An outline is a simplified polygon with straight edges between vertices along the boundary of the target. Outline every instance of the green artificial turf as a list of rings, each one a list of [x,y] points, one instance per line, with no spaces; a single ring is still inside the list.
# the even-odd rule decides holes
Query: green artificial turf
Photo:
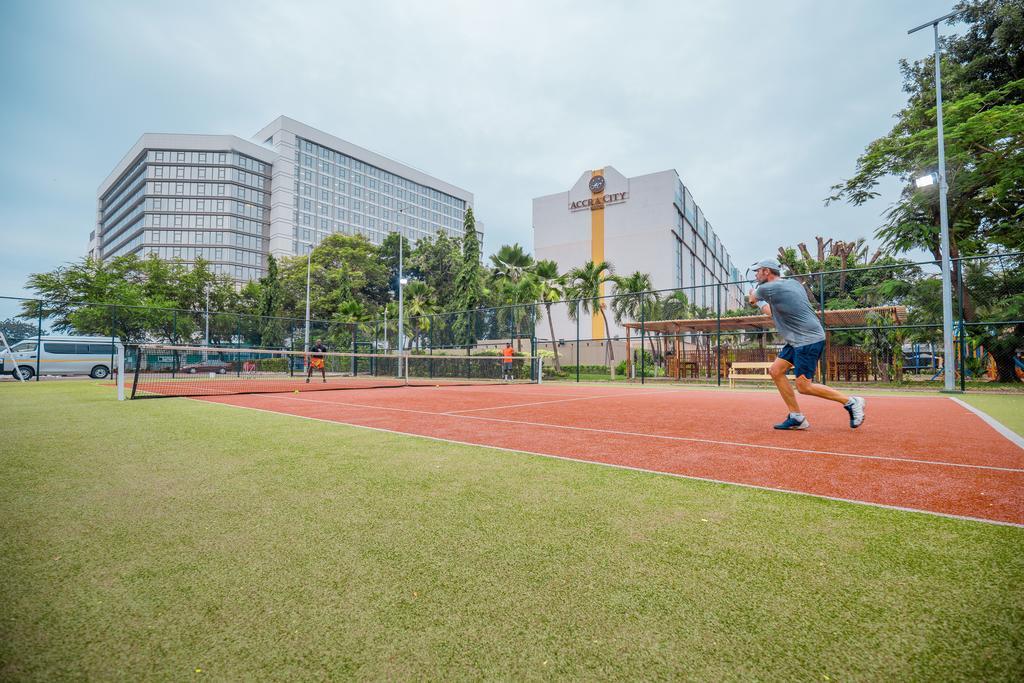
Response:
[[[1024,675],[1024,529],[958,520],[431,441],[179,399],[114,402],[112,389],[92,382],[0,383],[3,429],[0,471],[0,680],[112,679],[499,679],[1020,680]]]

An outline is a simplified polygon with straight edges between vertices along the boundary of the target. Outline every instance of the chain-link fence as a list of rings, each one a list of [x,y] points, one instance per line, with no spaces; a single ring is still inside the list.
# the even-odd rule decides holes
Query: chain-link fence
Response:
[[[729,385],[768,381],[765,369],[783,345],[771,319],[736,295],[754,283],[710,283],[666,291],[622,292],[610,281],[588,296],[563,300],[414,315],[407,308],[401,331],[403,350],[417,355],[491,355],[511,343],[517,354],[544,356],[546,378],[573,381],[664,382]],[[941,274],[937,262],[887,262],[838,271],[800,273],[789,276],[801,284],[826,331],[826,346],[818,370],[818,379],[830,383],[941,389],[946,361],[943,346]],[[291,317],[263,317],[225,311],[192,311],[111,304],[69,304],[0,296],[0,327],[12,345],[28,340],[81,335],[133,343],[151,342],[222,347],[301,350],[318,339],[332,351],[383,352],[399,350],[400,326],[394,316],[359,321],[309,320]],[[1024,389],[1024,252],[954,259],[952,266],[954,368],[960,389]],[[59,373],[59,365],[45,362],[31,361],[33,376]]]

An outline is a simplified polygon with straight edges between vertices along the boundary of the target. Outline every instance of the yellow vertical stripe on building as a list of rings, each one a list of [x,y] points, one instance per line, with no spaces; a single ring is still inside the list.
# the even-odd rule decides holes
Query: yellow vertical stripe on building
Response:
[[[591,260],[596,264],[605,260],[605,232],[604,209],[603,203],[600,208],[591,210],[591,226],[592,230],[591,241]],[[592,315],[592,339],[605,339],[605,330],[601,314],[595,310]],[[603,168],[592,172],[592,176],[603,176]],[[592,193],[593,198],[603,197],[605,193],[604,189],[601,193]],[[602,297],[605,293],[605,285],[601,283],[599,293]]]

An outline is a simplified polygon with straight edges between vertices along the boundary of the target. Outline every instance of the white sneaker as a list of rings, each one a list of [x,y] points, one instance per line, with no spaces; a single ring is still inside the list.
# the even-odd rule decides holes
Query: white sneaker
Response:
[[[855,429],[859,427],[863,422],[865,418],[865,410],[866,400],[860,397],[851,397],[850,403],[843,406],[850,415],[850,427]]]

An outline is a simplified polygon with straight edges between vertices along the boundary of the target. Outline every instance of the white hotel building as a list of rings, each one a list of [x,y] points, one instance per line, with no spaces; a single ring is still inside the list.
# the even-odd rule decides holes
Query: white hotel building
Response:
[[[670,170],[629,178],[610,167],[584,172],[568,191],[533,199],[534,254],[536,258],[555,260],[563,273],[590,260],[611,262],[617,274],[624,276],[636,271],[650,274],[654,289],[683,288],[739,281],[739,274],[723,244],[675,170]],[[685,292],[692,304],[714,310],[718,305],[724,311],[741,306],[742,292],[739,284],[724,287],[721,302],[715,300],[716,287],[699,287]],[[594,316],[583,314],[580,321],[580,336],[596,339],[605,339],[604,324],[599,314]],[[577,324],[566,316],[554,313],[555,335],[561,339],[575,338]],[[625,330],[615,325],[609,313],[612,337],[622,336]],[[610,287],[604,294],[613,294]]]
[[[455,238],[462,235],[465,210],[473,205],[473,194],[416,169],[282,115],[248,140],[230,135],[144,134],[99,187],[96,226],[90,236],[89,255],[101,260],[124,254],[155,255],[168,260],[180,259],[187,264],[200,257],[208,261],[215,272],[225,274],[242,283],[263,276],[268,253],[278,257],[302,254],[332,233],[362,235],[377,244],[390,232],[400,232],[413,242],[441,231]]]

